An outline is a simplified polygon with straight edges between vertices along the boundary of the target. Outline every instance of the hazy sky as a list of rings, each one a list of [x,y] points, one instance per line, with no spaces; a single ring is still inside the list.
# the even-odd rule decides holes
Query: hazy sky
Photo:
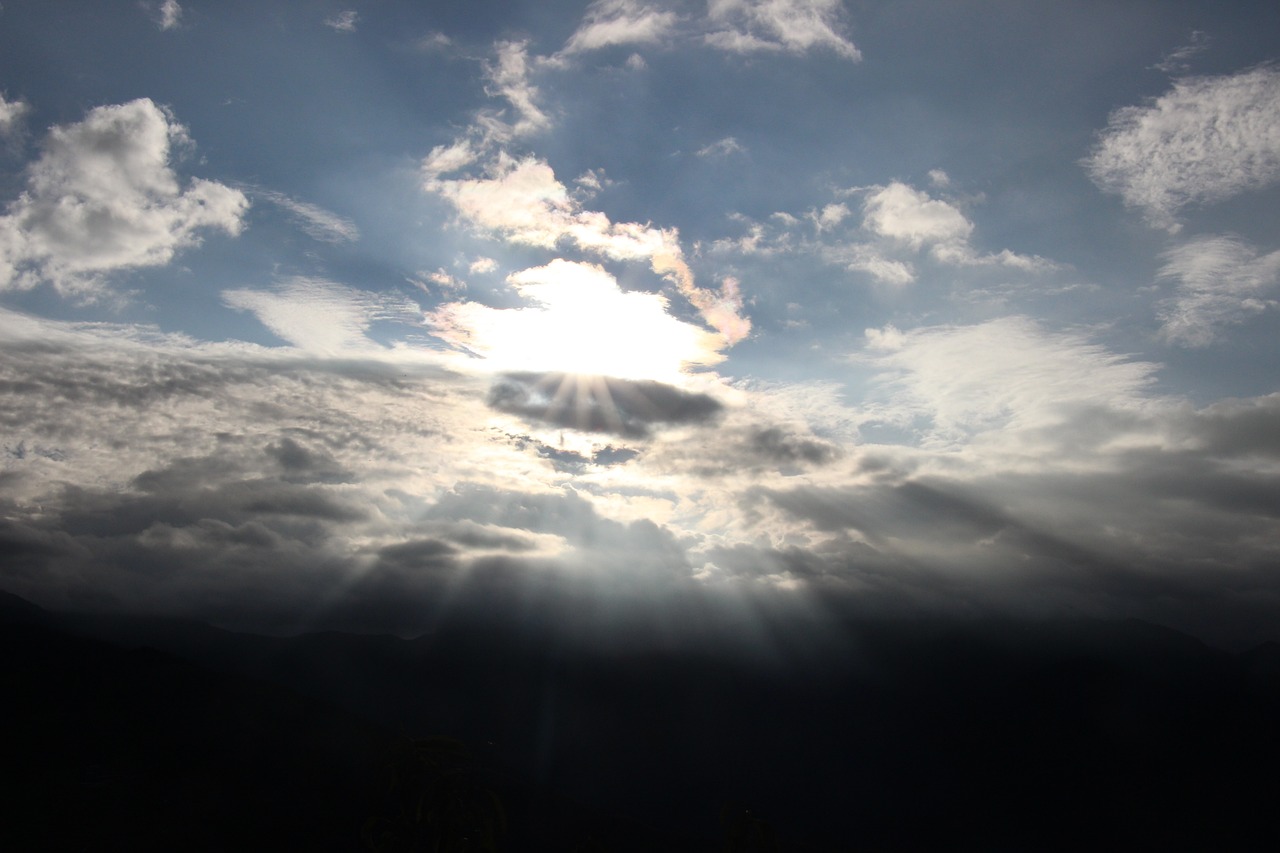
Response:
[[[944,3],[799,0],[528,2],[3,2],[0,31],[0,586],[48,606],[186,615],[261,631],[326,626],[416,635],[450,616],[559,625],[591,640],[791,642],[867,613],[1069,614],[1149,618],[1230,646],[1274,637],[1280,607],[1280,35],[1275,2]]]

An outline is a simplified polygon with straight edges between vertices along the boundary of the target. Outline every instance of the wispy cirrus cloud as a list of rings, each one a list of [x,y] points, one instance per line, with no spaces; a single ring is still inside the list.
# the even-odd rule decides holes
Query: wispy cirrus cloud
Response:
[[[357,225],[350,220],[314,204],[296,199],[276,191],[257,189],[252,191],[253,195],[266,200],[288,211],[299,224],[303,231],[314,239],[324,242],[333,243],[356,242],[360,237],[360,231]]]
[[[395,293],[377,293],[353,288],[322,279],[295,276],[280,283],[270,290],[235,289],[222,292],[223,301],[230,307],[251,312],[273,332],[301,351],[329,355],[374,351],[384,349],[365,334],[373,323],[380,320],[396,320],[414,326],[420,322],[420,310],[415,303]]]
[[[617,45],[659,43],[674,32],[679,19],[676,13],[642,0],[596,0],[587,9],[580,24],[560,52],[559,56],[567,56]]]
[[[1228,327],[1241,324],[1264,310],[1276,300],[1267,298],[1280,284],[1280,250],[1263,255],[1243,240],[1232,236],[1203,236],[1165,252],[1160,277],[1176,281],[1175,294],[1162,302],[1158,309],[1162,336],[1171,343],[1193,348],[1207,346],[1222,336]]]
[[[709,0],[707,16],[713,31],[704,37],[708,45],[719,49],[737,53],[768,52],[803,53],[816,48],[827,49],[846,59],[856,62],[862,58],[861,52],[844,33],[843,8],[840,0]]]
[[[1230,75],[1188,78],[1177,81],[1171,90],[1147,105],[1123,107],[1112,114],[1095,147],[1083,164],[1095,183],[1105,191],[1118,194],[1128,206],[1140,209],[1151,226],[1175,232],[1181,227],[1177,214],[1188,205],[1218,202],[1247,191],[1268,186],[1280,179],[1280,69],[1265,65]]]

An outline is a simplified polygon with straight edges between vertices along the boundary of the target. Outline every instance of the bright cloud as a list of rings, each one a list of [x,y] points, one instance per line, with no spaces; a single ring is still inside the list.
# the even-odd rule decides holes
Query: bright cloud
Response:
[[[679,290],[731,344],[742,340],[750,331],[750,321],[742,315],[742,301],[736,281],[727,280],[717,292],[699,289],[683,256],[677,232],[634,223],[614,223],[603,213],[583,209],[546,163],[533,158],[516,160],[503,153],[490,165],[484,177],[455,179],[439,178],[439,162],[445,156],[433,151],[424,164],[425,187],[450,201],[464,220],[516,243],[552,249],[563,239],[587,251],[617,260],[648,260],[654,271],[675,283]]]
[[[191,144],[185,129],[148,98],[124,104],[94,108],[80,123],[53,128],[48,134],[41,157],[29,167],[27,191],[9,206],[0,221],[0,286],[26,288],[47,280],[63,291],[90,291],[98,286],[98,276],[118,270],[166,264],[181,249],[200,243],[199,230],[216,229],[237,235],[248,203],[244,193],[213,181],[194,179],[184,191],[169,162],[171,147]]]
[[[1160,274],[1162,278],[1176,280],[1175,294],[1160,305],[1161,333],[1169,342],[1189,347],[1204,347],[1215,341],[1228,326],[1241,324],[1275,302],[1266,296],[1280,285],[1280,250],[1259,256],[1256,250],[1238,238],[1227,236],[1208,236],[1198,238],[1167,252]]]
[[[597,0],[588,7],[581,23],[561,51],[561,55],[570,55],[615,45],[656,43],[671,34],[679,19],[675,13],[637,0]]]
[[[1113,113],[1093,152],[1083,163],[1096,184],[1105,191],[1119,194],[1127,205],[1141,209],[1151,226],[1178,231],[1177,214],[1185,205],[1218,202],[1249,190],[1263,187],[1280,180],[1280,71],[1271,66],[1263,66],[1232,75],[1190,78],[1176,82],[1173,89],[1146,106],[1128,106]]]
[[[657,294],[621,291],[615,279],[599,266],[555,260],[545,266],[521,271],[508,276],[508,281],[530,306],[511,309],[497,309],[472,302],[443,304],[427,317],[434,333],[462,351],[483,359],[484,368],[494,372],[521,371],[601,374],[623,378],[676,382],[686,368],[714,364],[724,359],[717,350],[724,344],[720,337],[670,316],[666,298]]]
[[[864,226],[873,233],[902,241],[916,250],[928,243],[942,243],[967,240],[973,229],[973,224],[955,207],[944,201],[930,198],[926,192],[916,190],[905,184],[895,181],[870,193],[864,203]]]
[[[708,19],[715,29],[705,39],[713,47],[733,52],[780,51],[800,54],[816,48],[830,49],[842,57],[855,62],[861,60],[861,52],[842,32],[842,5],[840,0],[708,0]]]

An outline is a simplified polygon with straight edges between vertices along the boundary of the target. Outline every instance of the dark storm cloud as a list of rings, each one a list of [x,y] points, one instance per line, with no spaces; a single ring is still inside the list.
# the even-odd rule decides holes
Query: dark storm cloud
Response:
[[[705,423],[717,417],[723,409],[723,405],[707,394],[686,392],[673,386],[650,380],[627,380],[610,377],[581,377],[558,373],[515,373],[506,375],[491,388],[487,403],[494,409],[551,426],[635,437],[647,437],[655,426]]]

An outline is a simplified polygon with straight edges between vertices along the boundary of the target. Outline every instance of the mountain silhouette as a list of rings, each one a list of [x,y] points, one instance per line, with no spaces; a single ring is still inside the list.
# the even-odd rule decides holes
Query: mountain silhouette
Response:
[[[188,620],[42,613],[4,599],[4,662],[17,701],[9,708],[8,773],[19,775],[26,831],[61,833],[73,842],[104,837],[97,831],[38,822],[37,815],[77,813],[120,838],[172,839],[194,849],[359,849],[362,822],[387,811],[385,771],[405,744],[443,736],[465,746],[469,790],[494,792],[504,811],[503,850],[908,850],[931,846],[952,849],[1271,849],[1280,838],[1272,807],[1280,791],[1273,769],[1280,758],[1280,644],[1232,655],[1170,629],[1130,620],[888,620],[850,625],[842,653],[785,667],[689,649],[600,650],[507,630],[454,628],[415,639],[334,633],[271,637],[232,633]]]

